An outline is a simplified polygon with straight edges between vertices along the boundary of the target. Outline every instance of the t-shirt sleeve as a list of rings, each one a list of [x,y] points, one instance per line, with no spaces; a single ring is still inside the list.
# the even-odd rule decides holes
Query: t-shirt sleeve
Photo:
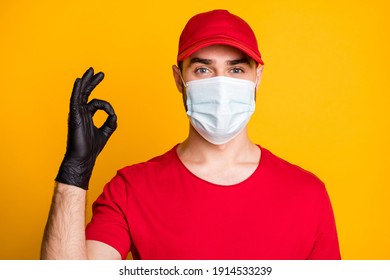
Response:
[[[93,204],[93,216],[86,228],[86,240],[94,240],[102,242],[116,249],[121,255],[122,259],[126,259],[131,245],[130,232],[128,222],[126,218],[127,210],[127,193],[126,184],[122,176],[118,173],[110,182],[105,185],[102,193]]]
[[[332,207],[330,199],[328,194],[324,186],[323,186],[320,203],[321,203],[321,210],[319,213],[320,217],[316,240],[308,259],[317,260],[340,260],[341,258],[337,233],[336,224]]]

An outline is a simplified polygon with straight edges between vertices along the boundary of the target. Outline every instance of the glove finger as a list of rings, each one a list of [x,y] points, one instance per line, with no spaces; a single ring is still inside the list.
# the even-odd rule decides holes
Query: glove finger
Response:
[[[93,99],[90,103],[89,101],[87,108],[90,113],[91,111],[92,117],[96,112],[98,110],[103,110],[109,115],[104,123],[99,129],[107,138],[114,132],[117,127],[117,117],[111,104],[106,101],[97,99]]]
[[[89,97],[94,88],[104,79],[104,74],[103,72],[99,72],[93,76],[89,84],[86,85],[85,94],[82,95],[82,100],[83,104],[87,103]]]
[[[94,71],[92,67],[90,67],[84,74],[81,79],[80,86],[80,95],[79,100],[80,104],[84,104],[83,101],[89,99],[87,98],[89,97],[85,98],[85,94],[90,95],[86,93],[85,90],[90,83],[90,81],[94,75]]]
[[[70,101],[70,108],[73,108],[79,104],[78,102],[80,95],[80,78],[77,78],[74,83],[74,84]]]
[[[99,129],[108,139],[116,129],[117,127],[117,118],[116,114],[112,115],[109,115],[106,120],[105,122]]]
[[[110,103],[104,100],[96,99],[92,99],[87,105],[87,109],[93,116],[97,110],[103,110],[109,115],[114,115],[115,113],[113,108]]]

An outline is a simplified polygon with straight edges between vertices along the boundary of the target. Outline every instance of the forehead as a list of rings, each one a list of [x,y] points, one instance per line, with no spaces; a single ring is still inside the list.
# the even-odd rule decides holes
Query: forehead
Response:
[[[213,46],[208,46],[201,49],[195,52],[188,57],[184,60],[184,64],[188,65],[190,61],[196,58],[206,60],[210,60],[215,63],[225,63],[229,61],[238,60],[246,58],[250,63],[250,64],[255,63],[253,59],[239,49],[230,46],[224,45],[211,45]]]

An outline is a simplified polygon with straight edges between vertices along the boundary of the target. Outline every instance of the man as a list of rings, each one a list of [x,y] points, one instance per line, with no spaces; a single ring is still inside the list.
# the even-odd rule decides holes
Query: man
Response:
[[[182,93],[185,108],[190,121],[189,135],[185,141],[173,147],[170,151],[147,162],[125,167],[106,185],[101,195],[94,204],[93,218],[85,230],[84,221],[86,192],[95,160],[116,127],[116,116],[110,104],[101,100],[87,101],[90,93],[103,79],[103,73],[93,74],[93,69],[89,69],[82,78],[76,80],[71,99],[67,151],[56,179],[56,187],[42,246],[42,259],[125,259],[130,251],[134,259],[340,259],[340,254],[335,223],[330,201],[323,183],[312,174],[275,156],[267,150],[251,142],[248,136],[246,126],[255,108],[255,93],[262,77],[263,63],[254,33],[246,22],[224,10],[215,10],[199,14],[190,19],[181,35],[177,60],[179,66],[173,66],[173,74],[177,88]],[[93,126],[92,115],[101,108],[109,115],[106,121],[100,129]]]

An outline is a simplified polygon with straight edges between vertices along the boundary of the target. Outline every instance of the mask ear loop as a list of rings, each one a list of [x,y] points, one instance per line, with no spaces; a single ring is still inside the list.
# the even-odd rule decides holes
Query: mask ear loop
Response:
[[[259,75],[261,74],[259,73],[260,69],[258,67],[256,70],[255,88],[254,91],[254,100],[256,101],[257,93],[258,87],[259,89],[260,82]]]
[[[182,81],[184,87],[187,88],[187,83],[184,81],[181,71],[179,71],[179,74]]]

